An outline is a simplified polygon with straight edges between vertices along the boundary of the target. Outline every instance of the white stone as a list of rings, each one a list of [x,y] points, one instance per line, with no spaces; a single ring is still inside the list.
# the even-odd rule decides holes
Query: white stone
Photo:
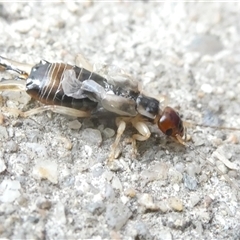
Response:
[[[47,179],[51,182],[55,184],[59,183],[58,182],[58,167],[57,163],[56,163],[52,160],[38,160],[36,164],[33,169],[33,173],[32,171],[33,176],[37,179]]]
[[[4,160],[1,158],[0,159],[0,173],[4,171],[5,171],[6,167]]]
[[[206,83],[205,83],[201,85],[201,90],[206,93],[212,93],[213,89],[211,85]]]
[[[19,182],[19,181],[10,180],[4,179],[6,180],[3,180],[0,186],[0,201],[5,203],[8,202],[8,203],[12,202],[17,199],[20,195],[20,192],[21,186]]]

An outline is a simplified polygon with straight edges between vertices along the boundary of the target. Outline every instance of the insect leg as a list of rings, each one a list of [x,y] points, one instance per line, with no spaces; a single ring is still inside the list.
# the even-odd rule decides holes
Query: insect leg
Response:
[[[132,143],[133,150],[133,154],[136,155],[137,153],[136,140],[141,141],[145,141],[150,137],[151,133],[148,127],[145,122],[140,121],[139,117],[134,117],[131,122],[133,126],[138,132],[138,134],[133,134],[130,140]]]
[[[122,135],[126,127],[126,122],[120,118],[117,118],[116,121],[118,127],[117,134],[116,138],[111,148],[111,152],[110,152],[108,160],[109,162],[114,160],[115,156],[115,153],[120,141]]]
[[[26,82],[22,80],[5,80],[0,82],[0,90],[4,90],[19,91],[25,91],[26,89]]]
[[[136,155],[137,151],[136,144],[136,140],[140,141],[144,141],[148,139],[150,137],[151,133],[148,127],[139,116],[137,116],[133,118],[131,117],[120,117],[116,119],[117,127],[118,125],[117,135],[115,141],[112,146],[111,152],[109,156],[109,161],[112,161],[115,157],[115,153],[120,141],[122,135],[126,127],[126,123],[131,123],[135,129],[139,132],[138,134],[134,134],[130,139],[129,142],[131,142],[133,147],[133,154]]]
[[[30,116],[33,115],[47,111],[49,111],[49,110],[56,113],[63,114],[76,117],[89,117],[91,116],[90,112],[84,111],[79,110],[62,106],[54,105],[45,105],[40,107],[24,112],[17,110],[14,110],[15,114],[17,112],[20,116],[25,118]]]

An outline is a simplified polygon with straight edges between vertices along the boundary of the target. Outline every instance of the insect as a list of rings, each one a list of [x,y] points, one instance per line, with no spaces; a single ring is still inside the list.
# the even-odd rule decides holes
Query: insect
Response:
[[[121,70],[117,72],[111,67],[105,69],[106,76],[103,76],[93,71],[89,65],[84,63],[85,67],[80,67],[62,63],[52,63],[42,60],[37,64],[33,66],[28,64],[24,64],[1,57],[0,58],[0,70],[6,71],[10,71],[17,74],[16,80],[2,80],[0,83],[0,90],[13,90],[26,91],[31,97],[46,105],[24,112],[20,112],[21,116],[26,117],[48,110],[58,113],[84,118],[89,117],[98,117],[99,115],[111,113],[117,117],[116,121],[118,128],[117,135],[108,160],[113,160],[115,156],[115,151],[120,141],[120,139],[126,127],[126,123],[130,123],[139,132],[132,136],[133,151],[136,153],[136,141],[145,141],[150,137],[151,133],[146,123],[150,122],[157,125],[160,130],[166,135],[172,138],[181,144],[185,145],[185,133],[183,123],[178,113],[172,108],[167,106],[162,110],[160,107],[160,102],[156,99],[145,95],[140,92],[138,88],[138,83],[128,74]]]
[[[168,106],[161,109],[160,102],[156,99],[143,94],[139,89],[138,82],[124,71],[113,66],[106,66],[95,72],[92,67],[84,58],[80,58],[81,67],[63,63],[52,63],[42,60],[36,65],[23,64],[0,56],[0,71],[9,71],[18,74],[14,80],[3,79],[0,83],[0,90],[11,90],[26,91],[30,96],[43,104],[42,106],[25,112],[17,111],[20,116],[26,117],[49,110],[57,113],[69,115],[82,118],[95,118],[101,116],[108,116],[116,117],[116,123],[118,127],[116,137],[111,149],[108,159],[110,163],[116,156],[116,151],[127,123],[130,123],[138,132],[131,137],[133,149],[133,153],[137,154],[136,141],[145,141],[150,137],[151,133],[148,127],[147,123],[155,124],[163,133],[182,145],[189,147],[194,150],[192,146],[186,143],[187,137],[185,125],[196,125],[221,129],[240,130],[239,128],[217,127],[200,124],[183,122],[177,111]],[[238,189],[238,187],[225,175],[226,180]],[[202,158],[201,153],[195,150],[198,155]],[[217,170],[220,174],[224,175],[218,168]]]

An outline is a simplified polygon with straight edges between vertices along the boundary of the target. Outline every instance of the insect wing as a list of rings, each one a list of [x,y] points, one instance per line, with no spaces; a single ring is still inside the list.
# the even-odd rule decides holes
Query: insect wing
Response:
[[[138,82],[134,79],[132,75],[126,72],[122,69],[118,67],[115,65],[109,65],[101,63],[98,63],[92,64],[88,61],[86,57],[81,54],[77,54],[75,61],[78,67],[82,67],[86,69],[91,72],[95,72],[100,75],[106,78],[107,82],[112,85],[116,87],[119,87],[127,91],[139,92],[138,86]]]
[[[106,94],[105,89],[100,85],[93,80],[91,79],[90,79],[82,82],[82,86],[81,87],[82,91],[84,91],[87,97],[91,100],[96,102],[100,102],[105,98]]]
[[[76,78],[76,74],[74,70],[72,69],[68,69],[64,71],[62,80],[61,85],[62,83],[62,88],[64,92],[67,96],[72,97],[78,99],[88,98],[87,97],[87,96],[81,88],[82,86],[82,82]]]
[[[111,84],[116,87],[119,87],[123,89],[128,91],[139,92],[138,87],[138,82],[134,79],[132,75],[128,73],[114,65],[105,66],[106,78],[109,84]]]
[[[84,90],[90,100],[98,102],[102,107],[108,111],[121,115],[128,116],[134,116],[137,114],[136,109],[136,104],[134,100],[130,99],[120,96],[118,96],[111,92],[107,93],[104,88],[93,80],[89,79],[91,80],[87,80],[83,81],[82,86],[82,90]]]

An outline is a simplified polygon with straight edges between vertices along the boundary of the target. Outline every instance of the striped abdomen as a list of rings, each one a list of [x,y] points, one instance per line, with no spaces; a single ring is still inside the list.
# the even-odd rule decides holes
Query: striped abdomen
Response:
[[[92,101],[88,98],[79,96],[79,99],[67,96],[64,92],[62,86],[62,82],[64,75],[64,71],[71,69],[75,71],[76,77],[79,81],[83,81],[90,78],[99,81],[104,81],[105,79],[100,76],[85,69],[67,64],[61,63],[50,63],[46,61],[42,61],[33,67],[30,74],[28,78],[27,77],[26,91],[30,96],[39,101],[45,104],[50,105],[59,105],[77,109],[82,110],[90,110],[94,109],[97,105],[97,103]]]

